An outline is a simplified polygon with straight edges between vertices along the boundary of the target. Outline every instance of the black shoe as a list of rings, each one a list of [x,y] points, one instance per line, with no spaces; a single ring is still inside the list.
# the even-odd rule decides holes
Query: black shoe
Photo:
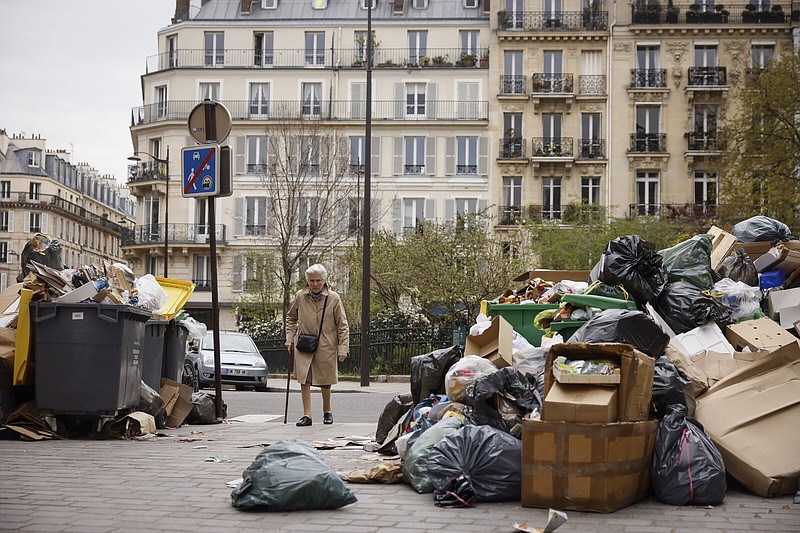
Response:
[[[307,416],[303,416],[296,424],[296,426],[303,427],[312,425],[312,419]]]
[[[333,424],[333,417],[331,412],[325,412],[323,418],[323,423],[326,424]]]

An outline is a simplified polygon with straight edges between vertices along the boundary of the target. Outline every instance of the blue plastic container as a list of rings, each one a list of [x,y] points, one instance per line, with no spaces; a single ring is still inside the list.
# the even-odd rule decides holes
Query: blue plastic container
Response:
[[[764,290],[782,285],[786,279],[786,274],[781,270],[772,270],[770,271],[766,271],[760,274],[759,279],[759,285],[762,290]]]

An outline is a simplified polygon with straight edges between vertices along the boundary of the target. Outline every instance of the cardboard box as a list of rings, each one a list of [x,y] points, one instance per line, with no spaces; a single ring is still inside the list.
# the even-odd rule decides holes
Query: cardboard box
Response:
[[[784,329],[791,329],[795,321],[800,320],[800,288],[795,288],[791,289],[770,291],[767,298],[767,315],[772,319],[779,322]]]
[[[734,347],[736,351],[742,351],[746,347],[753,351],[773,351],[780,347],[795,342],[797,338],[771,319],[765,317],[758,319],[745,321],[727,326],[725,336]]]
[[[14,366],[14,357],[16,341],[16,336],[17,330],[12,328],[0,328],[0,358],[4,359],[8,368],[13,372]]]
[[[788,248],[782,244],[778,244],[754,261],[757,272],[763,272],[769,270],[782,270],[787,276],[800,266],[800,251],[793,250]]]
[[[617,406],[618,400],[617,387],[593,385],[565,385],[555,382],[547,394],[543,403],[542,420],[584,423],[609,423],[617,421]]]
[[[724,259],[730,255],[735,255],[736,237],[720,228],[713,225],[706,233],[713,237],[712,244],[712,251],[710,259],[710,265],[712,269],[716,270],[720,265]]]
[[[567,384],[600,385],[607,385],[614,386],[620,383],[620,373],[618,368],[611,374],[573,374],[562,371],[558,365],[553,365],[553,375],[556,381],[560,383]]]
[[[691,357],[691,361],[696,367],[702,371],[706,378],[707,386],[712,386],[717,382],[731,374],[753,363],[769,353],[765,351],[753,352],[735,352],[732,354],[715,352],[708,350],[695,355]]]
[[[796,341],[780,348],[721,380],[698,400],[695,415],[722,454],[727,472],[753,492],[763,497],[794,494],[800,474],[800,454],[798,450],[800,435],[800,344]]]
[[[193,392],[192,387],[174,381],[162,376],[160,394],[164,401],[167,412],[167,426],[175,428],[180,427],[185,419],[191,411],[192,405],[190,401]],[[174,392],[175,387],[179,390],[176,398]]]
[[[526,272],[514,278],[514,281],[523,282],[532,279],[540,278],[545,281],[549,281],[555,283],[565,280],[578,281],[587,281],[589,278],[590,270],[554,270],[540,269]]]
[[[651,402],[655,360],[630,345],[613,343],[601,344],[577,343],[560,343],[550,347],[545,365],[545,377],[544,396],[546,397],[555,380],[552,371],[553,361],[556,357],[563,356],[568,359],[609,359],[618,363],[620,367],[620,381],[618,391],[618,400],[617,415],[619,421],[639,421],[648,419]]]
[[[533,420],[524,420],[522,440],[522,478],[521,497],[523,506],[598,512],[612,512],[642,500],[648,495],[650,487],[650,471],[658,424],[655,420],[606,424],[582,424]]]
[[[480,357],[485,358],[494,363],[497,368],[501,368],[511,366],[512,362],[513,342],[513,327],[501,316],[496,316],[492,318],[492,325],[479,335],[468,335],[465,342],[464,355],[476,355]]]

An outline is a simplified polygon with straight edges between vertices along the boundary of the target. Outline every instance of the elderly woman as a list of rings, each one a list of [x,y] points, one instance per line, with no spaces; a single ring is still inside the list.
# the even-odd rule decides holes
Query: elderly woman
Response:
[[[290,357],[294,357],[294,374],[301,386],[301,392],[304,416],[295,425],[300,426],[312,426],[311,393],[311,385],[320,386],[323,404],[323,424],[333,424],[331,401],[331,385],[338,382],[338,361],[343,362],[348,355],[349,343],[349,335],[348,322],[340,296],[327,286],[327,271],[322,264],[314,264],[305,271],[307,286],[297,293],[286,317],[286,344]],[[305,352],[298,348],[298,340],[301,334],[318,335],[318,346],[314,352]]]

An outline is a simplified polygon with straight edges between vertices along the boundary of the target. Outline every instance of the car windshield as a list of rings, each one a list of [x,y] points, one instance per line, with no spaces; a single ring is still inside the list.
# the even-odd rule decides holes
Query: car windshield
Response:
[[[220,351],[247,352],[258,352],[252,341],[248,336],[239,334],[235,335],[227,334],[220,334]],[[209,332],[204,339],[203,346],[203,350],[213,350],[214,348],[213,332]]]

